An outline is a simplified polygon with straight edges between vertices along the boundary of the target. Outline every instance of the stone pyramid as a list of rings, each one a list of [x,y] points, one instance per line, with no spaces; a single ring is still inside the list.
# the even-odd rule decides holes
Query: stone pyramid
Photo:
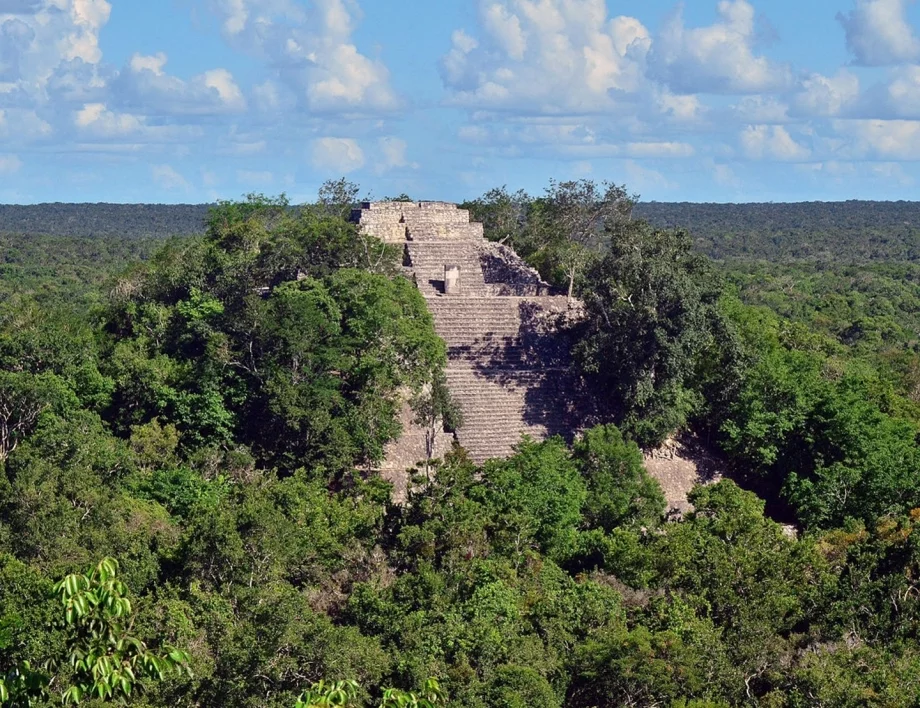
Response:
[[[469,212],[445,202],[366,202],[352,216],[363,232],[404,248],[403,264],[406,275],[417,284],[434,319],[436,332],[447,344],[449,361],[446,373],[449,390],[463,412],[464,424],[454,435],[475,462],[510,455],[523,434],[539,439],[558,434],[571,438],[578,427],[578,409],[575,380],[571,372],[568,341],[559,328],[561,318],[577,317],[578,305],[557,294],[509,248],[485,240],[482,224],[470,222]],[[391,478],[425,458],[424,432],[413,425],[411,411],[404,411],[405,436],[390,448],[382,471]],[[450,448],[452,434],[444,432],[436,447],[436,457]]]

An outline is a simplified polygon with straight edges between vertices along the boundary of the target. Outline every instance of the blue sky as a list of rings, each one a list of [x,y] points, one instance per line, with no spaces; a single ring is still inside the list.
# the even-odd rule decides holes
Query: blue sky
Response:
[[[920,181],[920,6],[911,0],[650,0],[128,0],[0,0],[0,202],[82,201],[197,202],[236,197],[251,191],[288,194],[296,201],[311,200],[324,178],[346,175],[376,198],[405,192],[418,199],[464,200],[501,184],[538,193],[550,180],[586,177],[623,183],[646,200],[743,201],[915,199]]]

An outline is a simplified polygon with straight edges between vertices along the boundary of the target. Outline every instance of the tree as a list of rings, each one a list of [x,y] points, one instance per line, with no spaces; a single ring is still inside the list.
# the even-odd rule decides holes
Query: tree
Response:
[[[345,680],[328,683],[322,680],[313,685],[298,698],[294,708],[330,708],[336,706],[347,708],[357,708],[365,703],[358,698],[361,691],[360,685],[355,680]],[[381,708],[433,708],[446,702],[446,694],[437,679],[429,677],[421,691],[413,692],[395,688],[384,688],[380,701],[375,704]]]
[[[576,278],[600,251],[604,241],[604,234],[615,230],[619,225],[629,221],[637,197],[628,195],[624,187],[607,182],[596,183],[592,180],[584,180],[557,182],[552,179],[543,197],[538,200],[537,227],[541,232],[544,250],[548,252],[549,259],[561,269],[566,279],[569,298],[573,296]]]
[[[61,699],[66,704],[78,704],[85,700],[121,701],[129,698],[144,686],[144,679],[162,680],[179,671],[188,671],[189,657],[185,651],[167,646],[162,654],[150,651],[144,643],[130,632],[134,612],[127,588],[117,577],[119,565],[115,559],[105,558],[89,575],[71,574],[53,587],[64,609],[63,623],[67,633],[66,656],[51,658],[42,669],[46,680],[39,682],[28,661],[14,671],[12,678],[0,679],[0,704],[9,700],[15,705],[38,698],[54,684],[60,685]]]
[[[433,457],[438,433],[442,430],[454,432],[462,426],[463,418],[462,412],[458,405],[452,399],[443,370],[437,369],[434,374],[432,380],[411,402],[412,409],[415,413],[414,423],[424,428],[426,449],[425,472],[428,477],[430,463]]]
[[[586,496],[585,486],[569,451],[561,438],[553,438],[539,443],[525,437],[510,459],[488,461],[483,470],[484,485],[476,493],[488,506],[496,528],[496,538],[494,542],[513,556],[521,556],[533,548],[538,548],[550,558],[566,557],[581,519],[581,512]]]
[[[36,375],[18,372],[0,371],[0,466],[5,463],[26,436],[35,429],[43,413],[50,411],[73,407],[77,405],[76,397],[63,380],[54,374],[48,373]]]
[[[485,235],[489,240],[515,247],[522,257],[527,256],[531,248],[527,242],[519,243],[521,236],[526,232],[530,208],[534,200],[522,190],[510,194],[505,185],[491,190],[475,200],[462,204],[461,207],[470,210],[472,220],[483,223]]]
[[[326,180],[318,190],[318,206],[327,215],[347,220],[358,202],[358,196],[361,190],[359,185],[344,178]]]
[[[698,401],[691,384],[702,354],[712,348],[716,334],[727,331],[717,326],[721,314],[716,306],[722,293],[719,281],[707,261],[692,250],[692,243],[685,233],[657,230],[642,222],[629,222],[609,230],[609,250],[586,273],[585,316],[576,329],[575,359],[594,390],[604,394],[595,398],[600,414],[616,423],[643,446],[653,446],[684,423]]]
[[[587,486],[587,495],[583,513],[588,524],[593,528],[601,528],[608,532],[621,525],[628,525],[652,527],[658,524],[666,508],[666,502],[660,486],[645,470],[641,451],[634,442],[625,440],[619,430],[613,424],[590,429],[574,444],[573,455]]]

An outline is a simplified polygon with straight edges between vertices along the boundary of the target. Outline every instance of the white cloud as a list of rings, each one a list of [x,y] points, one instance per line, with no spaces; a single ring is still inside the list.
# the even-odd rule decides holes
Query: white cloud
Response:
[[[311,155],[313,165],[319,169],[330,170],[338,174],[346,174],[362,167],[365,163],[364,153],[357,141],[350,138],[325,137],[313,141]]]
[[[749,159],[770,159],[782,161],[799,161],[807,159],[810,155],[811,151],[794,140],[784,126],[778,126],[758,125],[756,126],[749,126],[741,132],[740,140],[743,152]]]
[[[105,137],[114,137],[123,136],[140,131],[144,128],[143,119],[137,116],[108,110],[105,104],[101,103],[86,104],[86,105],[75,113],[74,122],[79,129],[91,130]]]
[[[601,130],[599,125],[589,125],[583,122],[569,122],[565,119],[531,118],[521,118],[510,124],[468,125],[460,128],[458,138],[467,143],[495,150],[506,156],[541,153],[547,156],[583,161],[601,158],[624,157],[641,159],[652,158],[681,159],[693,156],[697,150],[690,143],[672,140],[636,140],[622,139],[619,131],[608,128]]]
[[[117,146],[119,140],[127,140],[135,144],[191,141],[200,135],[200,129],[179,126],[150,124],[145,116],[111,110],[103,103],[89,103],[73,113],[73,124],[77,129],[78,137],[85,140],[101,142],[110,142]]]
[[[223,104],[228,107],[235,110],[243,110],[247,106],[241,90],[235,82],[231,73],[225,69],[214,69],[204,72],[201,76],[202,82],[204,86],[215,91]]]
[[[717,4],[721,21],[707,27],[685,28],[681,6],[673,14],[655,40],[648,58],[651,74],[679,93],[757,93],[783,89],[791,84],[791,73],[788,67],[775,65],[763,56],[755,55],[753,46],[756,38],[755,9],[747,0],[722,0]]]
[[[372,113],[392,111],[400,107],[401,103],[390,84],[389,71],[384,64],[361,53],[351,39],[359,12],[357,4],[348,0],[316,0],[306,9],[290,0],[215,0],[212,5],[223,20],[224,36],[235,46],[254,53],[266,59],[277,72],[277,78],[291,88],[310,111],[339,113],[360,112]]]
[[[152,56],[146,56],[135,53],[132,57],[129,63],[130,70],[136,73],[144,71],[148,71],[152,73],[156,76],[162,76],[164,67],[167,61],[167,55],[162,52]]]
[[[891,71],[890,80],[887,84],[873,87],[863,99],[860,112],[864,117],[879,118],[920,118],[920,66],[914,65],[905,65]]]
[[[920,160],[920,121],[896,120],[835,120],[833,124],[834,131],[844,139],[844,149],[849,157],[857,159],[876,159],[896,161],[913,160]]]
[[[187,180],[171,166],[167,164],[151,165],[151,175],[155,183],[164,190],[172,191],[177,190],[189,191],[191,186]]]
[[[902,186],[909,186],[913,184],[915,180],[908,174],[905,171],[903,167],[900,163],[885,162],[872,164],[870,168],[871,173],[884,181],[894,182]]]
[[[111,11],[111,4],[106,0],[70,0],[69,4],[73,25],[73,29],[60,44],[63,57],[68,60],[81,59],[85,62],[93,64],[100,62],[102,57],[102,53],[99,47],[99,31],[108,21]],[[49,3],[52,8],[61,5],[53,0]]]
[[[746,96],[731,109],[736,119],[753,124],[775,123],[785,123],[789,121],[789,106],[774,96]]]
[[[96,65],[101,61],[102,55],[99,45],[99,33],[110,17],[111,5],[107,0],[43,0],[27,3],[17,0],[14,14],[0,13],[0,82],[8,83],[33,101],[46,101],[49,84],[56,75],[85,66],[88,70],[83,82],[95,80]]]
[[[660,91],[657,96],[657,104],[661,113],[680,123],[687,123],[699,121],[708,111],[698,95],[674,94],[669,91]]]
[[[802,114],[813,117],[817,116],[826,117],[839,115],[850,106],[854,105],[860,94],[860,81],[856,75],[846,70],[840,70],[834,78],[815,73],[802,80],[801,89],[795,97],[794,104]]]
[[[906,10],[910,0],[855,0],[855,9],[846,15],[838,12],[837,19],[845,29],[847,46],[858,64],[869,66],[890,65],[920,59],[920,41],[909,24],[906,15]]]
[[[47,139],[53,132],[51,125],[46,121],[39,117],[34,110],[18,108],[9,108],[0,111],[0,137],[13,139],[20,145],[29,143],[38,140]]]
[[[222,113],[237,113],[246,110],[246,100],[230,72],[225,69],[212,69],[185,81],[166,73],[164,69],[168,58],[163,52],[152,56],[134,54],[129,63],[112,84],[112,92],[116,100],[122,105],[138,112],[165,115],[210,115]]]
[[[257,140],[233,139],[227,146],[219,150],[220,154],[236,156],[249,156],[264,153],[269,143],[265,140]]]
[[[633,142],[627,144],[624,149],[624,153],[633,157],[642,158],[684,158],[694,156],[695,150],[692,145],[681,142]]]
[[[450,51],[441,60],[442,79],[449,90],[451,102],[463,106],[510,109],[533,113],[594,112],[608,109],[616,103],[616,95],[636,92],[642,83],[644,59],[650,44],[650,35],[642,23],[631,17],[608,18],[605,0],[481,0],[480,5],[480,37],[474,37],[461,30],[454,33]]]
[[[18,172],[23,163],[16,155],[0,155],[0,174],[9,175]]]

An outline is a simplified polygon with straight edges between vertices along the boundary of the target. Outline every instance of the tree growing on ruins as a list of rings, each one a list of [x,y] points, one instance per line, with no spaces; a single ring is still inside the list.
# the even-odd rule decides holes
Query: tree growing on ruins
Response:
[[[461,409],[453,399],[448,388],[443,370],[437,369],[430,384],[421,391],[411,402],[411,406],[415,414],[414,423],[424,429],[425,433],[426,452],[425,471],[427,478],[430,471],[430,463],[434,455],[437,436],[440,431],[455,431],[462,426],[463,418]]]
[[[361,188],[358,184],[341,177],[335,180],[331,179],[325,181],[319,189],[317,207],[328,216],[336,217],[348,220],[352,209],[358,205]]]
[[[475,200],[462,204],[461,207],[471,212],[471,219],[482,223],[485,235],[489,240],[514,247],[522,257],[526,257],[530,248],[526,237],[529,213],[534,199],[523,190],[512,193],[505,186],[490,190]]]
[[[695,405],[696,393],[689,384],[699,365],[701,355],[712,345],[720,316],[717,305],[722,289],[704,257],[694,253],[689,237],[681,232],[661,231],[639,221],[616,225],[611,233],[607,253],[590,266],[584,295],[586,310],[575,349],[576,360],[598,395],[598,407],[642,445],[655,445],[684,423]]]
[[[604,235],[621,223],[629,220],[637,197],[629,195],[624,187],[606,181],[597,183],[592,180],[582,180],[559,182],[552,180],[539,204],[541,216],[539,226],[546,236],[546,246],[567,280],[568,297],[572,297],[577,277],[596,256],[604,240]]]

